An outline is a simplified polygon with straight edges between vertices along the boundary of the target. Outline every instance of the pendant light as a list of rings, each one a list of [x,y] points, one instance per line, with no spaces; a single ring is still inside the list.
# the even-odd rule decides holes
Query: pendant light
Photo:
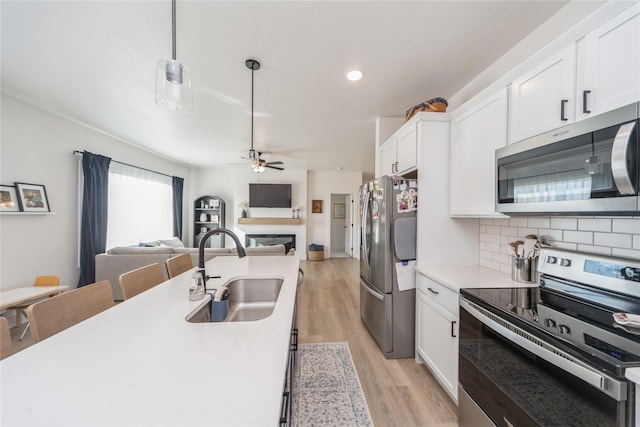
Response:
[[[176,60],[176,0],[172,0],[172,60],[159,60],[156,69],[156,88],[155,92],[156,104],[162,108],[171,111],[192,111],[192,93],[191,70]]]
[[[264,166],[262,166],[259,157],[258,153],[254,149],[254,116],[254,72],[260,69],[260,64],[257,60],[251,59],[247,59],[245,62],[246,67],[251,70],[251,148],[249,151],[249,156],[250,166],[254,172],[258,173],[258,174],[264,171]]]

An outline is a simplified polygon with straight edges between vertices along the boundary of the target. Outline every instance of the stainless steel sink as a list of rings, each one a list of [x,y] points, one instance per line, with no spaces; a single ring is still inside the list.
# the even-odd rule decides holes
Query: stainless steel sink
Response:
[[[243,278],[233,280],[226,284],[229,291],[228,313],[224,322],[230,322],[253,321],[264,319],[272,314],[282,286],[283,279],[277,278]],[[211,312],[211,303],[208,303],[198,311],[187,317],[187,321],[194,323],[210,322]]]

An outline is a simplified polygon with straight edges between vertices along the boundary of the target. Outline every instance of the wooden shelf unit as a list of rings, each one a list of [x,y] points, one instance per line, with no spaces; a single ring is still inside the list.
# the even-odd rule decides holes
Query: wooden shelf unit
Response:
[[[265,217],[260,217],[256,218],[252,217],[253,218],[238,218],[238,224],[243,224],[266,225],[298,225],[302,224],[302,218],[287,218]]]

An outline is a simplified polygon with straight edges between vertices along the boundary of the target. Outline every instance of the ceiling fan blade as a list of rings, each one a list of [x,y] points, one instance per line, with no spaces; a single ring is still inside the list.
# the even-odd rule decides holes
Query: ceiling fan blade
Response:
[[[274,161],[272,162],[267,162],[268,165],[280,164],[284,164],[283,163],[282,161]]]
[[[275,166],[271,166],[270,164],[265,164],[264,167],[269,168],[275,169],[278,170],[284,170],[284,168]]]

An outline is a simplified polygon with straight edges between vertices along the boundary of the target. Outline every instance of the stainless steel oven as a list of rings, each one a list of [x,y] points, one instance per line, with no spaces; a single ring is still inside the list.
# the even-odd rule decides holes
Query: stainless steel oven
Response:
[[[521,142],[496,150],[497,184],[497,193],[496,207],[499,212],[512,213],[564,213],[589,214],[636,213],[640,211],[639,189],[640,185],[640,151],[638,133],[640,104],[633,104],[623,108],[588,119]]]
[[[625,369],[640,366],[640,329],[615,323],[613,313],[640,313],[640,261],[605,257],[544,248],[540,256],[539,270],[541,277],[539,287],[500,289],[462,289],[460,300],[459,365],[459,426],[605,426],[628,427],[636,425],[634,384],[625,379]]]

